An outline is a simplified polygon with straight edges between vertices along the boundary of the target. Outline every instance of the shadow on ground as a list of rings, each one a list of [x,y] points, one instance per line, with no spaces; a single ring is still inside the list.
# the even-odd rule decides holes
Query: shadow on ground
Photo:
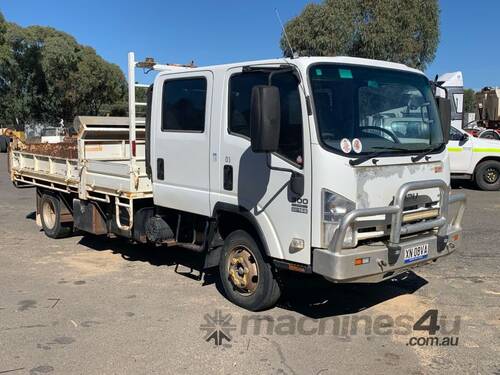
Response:
[[[287,286],[281,302],[280,307],[297,312],[312,318],[318,318],[357,313],[373,306],[402,295],[413,294],[428,282],[411,271],[395,278],[378,283],[352,284],[335,284],[315,275],[310,275],[291,278],[285,282]]]
[[[480,190],[474,182],[469,180],[463,179],[465,180],[458,179],[456,180],[451,180],[451,188],[454,189],[463,189],[476,191],[480,191]]]
[[[199,279],[200,271],[203,266],[204,257],[200,254],[182,248],[150,245],[134,243],[126,239],[118,238],[109,238],[105,236],[85,235],[79,241],[80,244],[96,251],[112,251],[113,254],[119,254],[123,259],[133,262],[145,262],[155,266],[176,266],[176,272],[187,277],[195,279]],[[178,270],[181,265],[182,269]]]
[[[294,311],[312,318],[319,318],[356,313],[383,302],[404,294],[412,294],[428,282],[414,273],[410,272],[390,280],[374,284],[334,284],[316,275],[291,274],[287,272],[282,275],[283,283],[285,287],[279,306],[287,310]],[[154,266],[167,266],[174,267],[177,273],[199,282],[203,286],[215,284],[219,292],[224,295],[216,269],[212,269],[202,273],[204,256],[185,249],[173,247],[156,247],[149,245],[135,244],[122,238],[108,238],[104,236],[95,236],[87,235],[82,237],[78,243],[96,251],[111,251],[115,254],[119,254],[125,260],[133,262],[146,262]]]

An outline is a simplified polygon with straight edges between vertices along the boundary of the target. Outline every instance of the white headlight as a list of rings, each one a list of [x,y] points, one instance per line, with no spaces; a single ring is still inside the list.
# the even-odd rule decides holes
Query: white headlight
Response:
[[[349,212],[355,209],[355,203],[339,194],[323,189],[322,192],[322,216],[323,222],[322,245],[323,248],[327,248],[343,217]],[[353,246],[354,241],[352,229],[347,231],[351,234],[346,236],[344,245],[349,246]]]

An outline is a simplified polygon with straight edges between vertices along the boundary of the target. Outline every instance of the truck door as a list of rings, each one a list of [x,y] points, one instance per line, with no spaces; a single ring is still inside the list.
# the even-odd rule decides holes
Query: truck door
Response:
[[[212,203],[223,202],[245,208],[253,215],[265,237],[272,256],[306,264],[310,262],[311,190],[311,161],[307,111],[305,100],[297,78],[291,70],[272,73],[264,68],[242,72],[242,68],[233,68],[227,75],[225,114],[221,133],[220,160],[219,166],[221,170],[216,190],[212,191]],[[250,107],[252,88],[257,85],[267,85],[270,79],[271,84],[278,87],[280,91],[281,117],[280,140],[279,151],[270,155],[270,166],[296,171],[304,176],[305,187],[303,196],[294,199],[289,188],[291,173],[283,170],[270,170],[266,163],[266,154],[253,153],[250,146]],[[304,249],[298,249],[291,246],[293,239],[303,240]]]
[[[154,201],[155,205],[186,211],[203,215],[210,215],[209,198],[209,147],[210,121],[213,77],[211,72],[207,71],[172,74],[158,77],[155,83],[154,108],[158,108],[152,117],[152,142],[151,165],[152,169]]]
[[[449,156],[450,160],[450,167],[451,173],[469,173],[470,166],[472,157],[472,149],[473,143],[472,136],[467,136],[467,134],[462,132],[458,130],[451,126],[450,131],[450,137],[448,145]]]

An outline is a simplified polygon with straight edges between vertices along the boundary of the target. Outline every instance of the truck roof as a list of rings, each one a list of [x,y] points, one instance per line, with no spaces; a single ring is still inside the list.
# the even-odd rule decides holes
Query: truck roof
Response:
[[[368,66],[405,71],[425,75],[422,71],[409,67],[403,64],[379,60],[342,56],[337,56],[335,57],[312,57],[284,58],[238,62],[225,64],[195,67],[196,68],[186,67],[181,67],[165,65],[159,65],[159,70],[164,71],[159,74],[167,74],[173,71],[201,71],[205,70],[220,71],[224,71],[236,67],[247,66],[292,64],[300,68],[304,68],[312,64],[319,63],[333,63],[357,65]]]

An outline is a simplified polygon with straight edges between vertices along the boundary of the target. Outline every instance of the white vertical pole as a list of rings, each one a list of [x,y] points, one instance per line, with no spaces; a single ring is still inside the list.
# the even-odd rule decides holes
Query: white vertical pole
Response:
[[[135,156],[136,128],[136,119],[135,96],[135,56],[133,52],[128,52],[128,89],[129,119],[129,140],[130,152],[131,164],[135,166]]]

